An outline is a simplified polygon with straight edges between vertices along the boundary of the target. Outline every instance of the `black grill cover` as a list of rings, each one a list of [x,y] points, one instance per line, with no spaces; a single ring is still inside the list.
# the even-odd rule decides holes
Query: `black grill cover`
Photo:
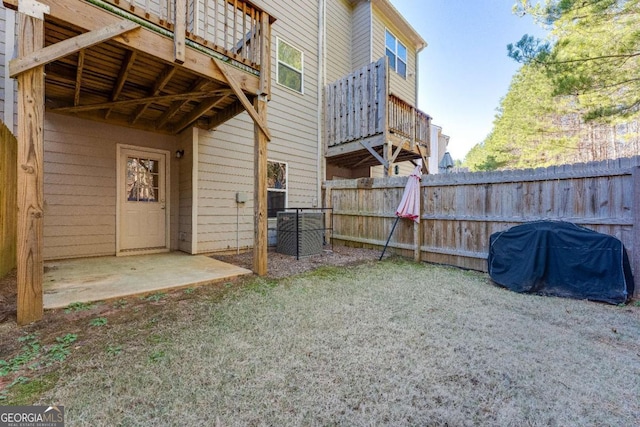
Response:
[[[533,293],[599,301],[615,304],[623,303],[633,296],[634,284],[628,259],[621,241],[614,237],[593,231],[568,222],[552,221],[540,221],[523,224],[491,235],[488,262],[488,269],[491,279],[498,284],[517,292]]]

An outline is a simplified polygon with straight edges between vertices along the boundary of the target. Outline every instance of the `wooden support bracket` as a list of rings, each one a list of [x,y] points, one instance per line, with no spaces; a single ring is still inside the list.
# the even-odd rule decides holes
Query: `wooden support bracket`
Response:
[[[368,143],[361,140],[361,141],[358,142],[371,153],[384,167],[388,169],[390,163],[386,160],[375,151]]]
[[[253,120],[255,124],[259,126],[269,142],[271,140],[271,136],[267,126],[266,122],[256,110],[242,90],[240,85],[233,77],[227,69],[228,66],[218,59],[212,58],[213,62],[224,76],[234,93],[242,104]]]
[[[49,63],[97,44],[104,42],[124,33],[129,32],[141,26],[128,20],[123,20],[115,24],[74,37],[40,49],[24,56],[11,60],[9,64],[10,77],[14,78],[19,74],[24,72]]]

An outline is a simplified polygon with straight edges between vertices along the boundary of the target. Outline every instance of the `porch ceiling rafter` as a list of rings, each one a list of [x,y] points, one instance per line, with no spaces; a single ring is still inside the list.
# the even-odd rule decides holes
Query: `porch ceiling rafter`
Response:
[[[84,66],[85,51],[84,49],[79,52],[78,65],[76,73],[76,80],[74,98],[74,106],[79,105],[80,101],[80,95],[82,83],[82,74]]]
[[[212,130],[216,128],[234,117],[245,111],[243,104],[239,101],[235,101],[210,119],[208,123],[207,130]]]
[[[9,64],[10,77],[14,78],[19,74],[39,66],[44,65],[87,48],[101,43],[123,34],[140,28],[140,25],[127,20],[122,20],[114,24],[95,30],[77,36],[40,49],[24,56],[11,60]]]
[[[120,71],[118,75],[116,84],[112,92],[111,99],[112,101],[116,101],[119,97],[126,81],[130,71],[136,59],[137,55],[136,51],[127,51],[121,67]],[[111,112],[110,108],[105,114],[105,119],[109,119],[108,118]]]
[[[167,84],[173,76],[177,70],[177,67],[172,65],[167,65],[163,71],[161,75],[159,75],[150,93],[150,97],[155,97],[159,95],[162,90]],[[135,124],[142,116],[151,103],[150,101],[149,103],[141,104],[136,111],[133,116],[132,120],[132,124]]]
[[[185,99],[179,99],[172,101],[170,105],[160,117],[156,122],[156,129],[160,129],[164,127],[168,120],[169,120],[182,108],[186,106],[190,102],[191,98],[187,98]],[[194,93],[200,91],[204,89],[208,83],[206,79],[199,79],[191,85],[188,91]]]
[[[75,113],[107,109],[117,107],[143,105],[159,102],[175,101],[179,102],[196,100],[202,98],[206,98],[214,96],[227,96],[233,93],[227,89],[219,89],[217,90],[192,92],[179,94],[156,96],[135,99],[93,104],[83,105],[71,107],[65,107],[51,108],[49,111],[61,113]]]
[[[229,95],[224,95],[203,100],[198,106],[187,115],[178,123],[174,126],[171,133],[177,134],[181,132],[195,122],[206,113],[217,105],[218,105],[229,97]]]

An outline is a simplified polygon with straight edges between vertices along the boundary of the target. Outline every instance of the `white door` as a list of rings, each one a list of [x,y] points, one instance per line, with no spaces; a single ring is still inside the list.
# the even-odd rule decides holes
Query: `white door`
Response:
[[[118,244],[119,252],[157,251],[167,249],[167,217],[168,211],[166,207],[166,168],[167,156],[165,152],[145,149],[121,148],[119,159],[118,195],[119,199],[119,239]]]

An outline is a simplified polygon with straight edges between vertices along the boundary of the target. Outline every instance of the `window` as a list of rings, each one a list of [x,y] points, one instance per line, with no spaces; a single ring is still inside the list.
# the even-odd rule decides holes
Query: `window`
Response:
[[[268,186],[267,203],[268,217],[271,218],[277,217],[277,212],[285,209],[287,202],[287,164],[285,163],[268,161],[267,172],[267,188]]]
[[[277,81],[278,83],[298,92],[303,94],[303,52],[289,44],[277,38]]]
[[[159,176],[158,167],[158,161],[136,157],[128,157],[127,162],[127,169],[126,192],[128,201],[141,202],[157,202]]]
[[[386,39],[385,43],[386,49],[386,54],[389,59],[389,63],[390,67],[404,78],[406,78],[407,72],[407,49],[392,33],[386,30]]]

